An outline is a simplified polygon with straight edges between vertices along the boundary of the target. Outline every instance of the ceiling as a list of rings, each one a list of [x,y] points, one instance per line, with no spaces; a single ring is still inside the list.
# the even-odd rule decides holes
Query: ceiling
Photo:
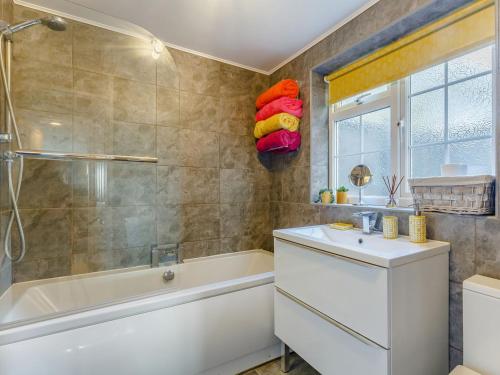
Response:
[[[89,22],[115,30],[132,34],[143,34],[149,32],[170,46],[268,74],[274,71],[370,6],[378,0],[139,0],[17,0],[16,3],[50,11],[72,18]]]

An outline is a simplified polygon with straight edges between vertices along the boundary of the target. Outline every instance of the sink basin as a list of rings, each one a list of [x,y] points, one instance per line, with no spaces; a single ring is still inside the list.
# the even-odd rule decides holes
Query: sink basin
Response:
[[[430,240],[424,244],[411,243],[408,236],[401,236],[397,239],[392,240],[384,239],[382,233],[363,234],[361,230],[353,229],[344,231],[333,229],[326,225],[274,230],[273,234],[275,238],[300,244],[383,267],[390,268],[450,251],[450,243]]]

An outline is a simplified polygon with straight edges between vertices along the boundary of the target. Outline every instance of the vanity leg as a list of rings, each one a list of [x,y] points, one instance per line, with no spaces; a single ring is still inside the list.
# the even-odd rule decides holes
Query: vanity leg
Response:
[[[281,345],[281,372],[285,373],[289,372],[290,368],[290,350],[289,346],[282,342]]]

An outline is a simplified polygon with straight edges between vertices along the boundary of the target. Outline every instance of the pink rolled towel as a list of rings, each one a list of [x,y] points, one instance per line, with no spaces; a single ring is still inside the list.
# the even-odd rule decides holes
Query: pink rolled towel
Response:
[[[259,152],[271,152],[277,154],[282,154],[295,151],[300,147],[301,141],[301,137],[299,132],[295,131],[294,132],[287,130],[279,130],[268,135],[260,139],[257,143],[256,147]]]
[[[255,116],[256,122],[264,120],[276,114],[284,112],[295,116],[301,118],[303,113],[302,108],[303,100],[286,97],[281,97],[267,104],[258,111]]]

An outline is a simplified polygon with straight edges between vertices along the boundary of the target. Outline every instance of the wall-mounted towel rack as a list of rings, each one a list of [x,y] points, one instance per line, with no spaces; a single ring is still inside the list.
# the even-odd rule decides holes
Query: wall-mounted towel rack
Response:
[[[89,160],[112,161],[134,162],[141,163],[157,163],[159,159],[155,157],[141,156],[120,155],[98,154],[70,153],[46,151],[32,150],[17,150],[12,153],[14,156],[21,157],[28,159],[37,159],[60,160]]]

